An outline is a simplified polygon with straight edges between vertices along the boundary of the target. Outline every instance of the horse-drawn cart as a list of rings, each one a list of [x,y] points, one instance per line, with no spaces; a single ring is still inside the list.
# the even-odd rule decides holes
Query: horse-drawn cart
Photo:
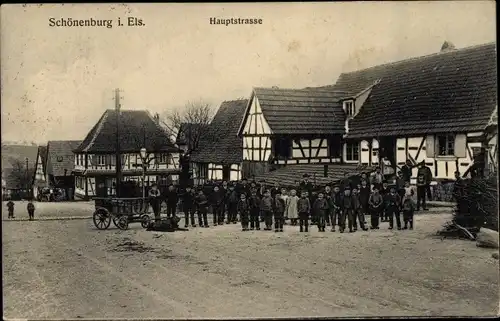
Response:
[[[141,198],[95,198],[95,211],[93,215],[93,222],[97,229],[103,230],[108,229],[112,222],[117,227],[122,230],[128,229],[129,223],[140,222],[142,227],[145,228],[149,225],[150,217],[147,213],[148,204],[147,199]]]

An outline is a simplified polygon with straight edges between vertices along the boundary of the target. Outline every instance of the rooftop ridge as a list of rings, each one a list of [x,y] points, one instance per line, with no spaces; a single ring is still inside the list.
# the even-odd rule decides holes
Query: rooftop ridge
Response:
[[[348,72],[341,73],[341,75],[345,75],[352,74],[357,72],[366,71],[377,68],[385,67],[395,65],[412,61],[431,57],[438,56],[446,55],[465,51],[493,45],[496,45],[496,42],[490,42],[461,48],[459,48],[447,51],[441,51],[421,56],[412,57],[401,60],[390,62],[369,67]]]

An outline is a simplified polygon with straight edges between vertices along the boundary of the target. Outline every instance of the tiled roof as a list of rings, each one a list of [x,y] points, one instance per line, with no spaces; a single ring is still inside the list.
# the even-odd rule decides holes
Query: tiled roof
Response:
[[[344,178],[359,174],[363,171],[368,171],[368,169],[359,168],[357,164],[328,164],[328,176],[324,177],[324,164],[299,164],[297,165],[288,165],[271,172],[255,177],[256,181],[264,180],[269,184],[279,183],[282,186],[294,186],[296,181],[302,181],[304,173],[310,175],[309,180],[312,183],[319,186],[338,182]]]
[[[152,152],[175,152],[178,150],[171,141],[168,135],[146,110],[122,110],[119,117],[120,123],[120,150],[125,153],[128,152],[137,152],[143,147]],[[75,152],[99,153],[111,153],[116,152],[116,120],[117,114],[115,110],[109,109],[103,115],[96,125],[90,131],[79,147],[75,149]]]
[[[243,139],[238,136],[238,129],[245,112],[248,102],[245,98],[240,100],[224,101],[221,105],[209,126],[206,134],[200,139],[199,148],[192,153],[191,160],[197,162],[225,164],[234,164],[242,162]]]
[[[472,47],[433,54],[344,74],[340,76],[335,86],[336,90],[349,92],[351,96],[356,94],[379,81],[372,89],[370,94],[360,111],[349,123],[349,137],[365,137],[421,134],[443,132],[474,131],[483,130],[497,105],[496,43],[492,43]]]
[[[343,133],[345,124],[345,115],[339,100],[346,93],[331,90],[327,87],[319,88],[291,89],[267,88],[254,88],[254,93],[258,100],[265,118],[274,134],[326,134]]]
[[[74,155],[73,150],[77,148],[83,141],[49,141],[47,145],[48,154],[47,157],[47,168],[46,173],[52,175],[57,176],[61,176],[70,175],[74,168]]]
[[[19,160],[25,165],[26,158],[28,158],[28,168],[35,168],[36,164],[38,150],[38,146],[34,145],[28,146],[30,145],[2,145],[1,149],[2,169],[8,168],[12,168],[12,160]]]

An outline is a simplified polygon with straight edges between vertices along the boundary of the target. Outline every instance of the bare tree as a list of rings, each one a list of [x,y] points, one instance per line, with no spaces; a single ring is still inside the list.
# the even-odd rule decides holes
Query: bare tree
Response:
[[[201,100],[195,102],[191,101],[187,102],[183,108],[177,109],[167,113],[161,122],[167,131],[174,139],[181,136],[187,147],[186,154],[190,153],[199,147],[200,139],[208,134],[208,126],[214,115],[214,108],[208,103]]]
[[[35,172],[35,169],[26,168],[24,161],[19,159],[11,158],[10,160],[11,168],[8,172],[9,179],[17,183],[17,188],[23,189],[28,187],[29,188],[32,182],[33,177]]]

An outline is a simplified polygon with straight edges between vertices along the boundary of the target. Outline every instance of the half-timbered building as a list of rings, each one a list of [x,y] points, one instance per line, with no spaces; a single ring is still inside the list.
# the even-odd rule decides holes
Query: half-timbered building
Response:
[[[436,179],[453,179],[455,171],[466,172],[473,162],[474,156],[480,153],[482,149],[487,151],[487,163],[491,170],[497,167],[497,94],[496,45],[492,43],[461,49],[457,49],[444,45],[442,51],[431,55],[406,60],[342,74],[333,89],[347,93],[342,100],[342,105],[347,115],[344,149],[344,161],[369,165],[382,163],[384,157],[395,170],[409,158],[414,164],[424,162],[431,169]],[[417,175],[414,169],[413,176]]]
[[[111,110],[106,110],[95,126],[90,131],[81,144],[74,150],[75,156],[75,195],[81,198],[89,198],[95,196],[103,197],[112,195],[116,195],[116,155],[118,147],[121,155],[123,181],[134,181],[141,185],[144,168],[146,186],[156,182],[161,185],[174,181],[179,173],[178,162],[179,149],[175,147],[165,130],[161,127],[157,116],[153,117],[149,112],[142,110],[123,110],[119,112]],[[147,154],[143,162],[140,152],[142,148],[146,148]],[[117,140],[117,127],[119,135]]]
[[[217,180],[236,181],[242,179],[242,157],[243,141],[241,137],[238,137],[238,129],[248,104],[248,100],[242,99],[237,100],[227,101],[222,102],[222,103],[210,124],[201,137],[197,148],[192,152],[191,159],[193,166],[193,179],[195,184],[201,184],[208,180]]]
[[[281,166],[285,165],[310,164],[338,164],[342,162],[342,138],[345,131],[345,115],[339,100],[344,96],[343,92],[336,91],[331,88],[281,89],[275,87],[271,88],[254,88],[252,92],[238,132],[239,136],[243,138],[243,157],[244,175],[249,177],[262,174],[269,171],[273,165]]]
[[[75,182],[74,170],[75,168],[75,157],[73,150],[79,146],[83,141],[79,141],[71,140],[69,141],[49,141],[47,145],[46,168],[46,174],[48,185],[53,188],[58,188],[64,190],[65,192],[66,199],[73,199],[74,194]]]

